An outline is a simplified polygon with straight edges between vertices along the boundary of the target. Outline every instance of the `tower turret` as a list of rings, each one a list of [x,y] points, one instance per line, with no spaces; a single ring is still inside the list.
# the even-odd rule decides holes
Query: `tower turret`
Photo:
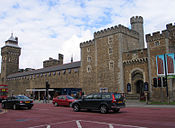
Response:
[[[1,77],[2,83],[4,79],[5,80],[8,75],[14,73],[18,72],[19,66],[19,57],[21,53],[21,49],[18,45],[18,39],[16,36],[14,39],[13,34],[14,33],[12,33],[10,38],[6,41],[5,42],[5,47],[4,45],[1,49],[2,62],[1,63]]]
[[[144,48],[144,36],[143,21],[143,17],[139,16],[134,17],[134,16],[130,18],[131,29],[134,30],[139,33],[139,40],[140,48]]]

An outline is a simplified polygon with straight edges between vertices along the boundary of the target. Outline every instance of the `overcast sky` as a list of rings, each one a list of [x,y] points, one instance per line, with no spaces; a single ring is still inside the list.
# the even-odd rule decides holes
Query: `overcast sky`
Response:
[[[166,24],[175,22],[175,0],[0,0],[0,47],[4,46],[6,40],[10,37],[11,33],[18,37],[19,45],[22,49],[20,59],[20,68],[36,68],[34,69],[42,68],[44,60],[48,60],[50,56],[51,57],[58,60],[58,53],[64,54],[64,63],[69,63],[72,55],[75,61],[80,61],[80,49],[79,45],[80,43],[88,40],[93,39],[93,33],[99,30],[121,24],[127,27],[130,27],[130,18],[133,16],[142,16],[144,19],[144,28],[145,34],[151,33],[156,31],[160,31],[166,29]]]

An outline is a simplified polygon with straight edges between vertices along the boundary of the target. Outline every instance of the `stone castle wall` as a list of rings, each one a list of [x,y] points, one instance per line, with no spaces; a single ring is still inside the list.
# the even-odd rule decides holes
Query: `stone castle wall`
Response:
[[[20,50],[21,50],[18,46],[16,49],[16,47],[14,48],[10,46],[4,46],[3,48],[2,46],[1,55],[3,56],[2,58],[2,62],[1,69],[2,67],[1,72],[2,70],[1,74],[2,72],[1,76],[4,78],[6,78],[7,75],[18,72],[19,66],[19,62]]]
[[[82,84],[83,87],[86,88],[87,92],[99,92],[101,87],[102,88],[107,88],[109,92],[110,91],[113,91],[124,92],[123,83],[123,72],[122,55],[123,51],[127,51],[132,50],[138,47],[139,47],[139,42],[138,33],[125,27],[121,25],[117,26],[102,30],[94,33],[94,39],[89,41],[84,42],[80,44],[81,50],[81,76],[80,80]],[[88,57],[91,57],[91,62],[88,62]],[[87,70],[89,66],[91,69],[90,73]],[[90,49],[90,51],[87,50]]]
[[[50,85],[50,88],[80,88],[79,73],[80,72],[79,68],[76,68],[74,69],[63,70],[59,71],[46,73],[33,75],[26,76],[13,78],[7,80],[6,82],[9,87],[9,95],[13,93],[14,94],[23,94],[27,93],[26,90],[27,89],[42,89],[46,88],[46,81],[48,81]],[[15,91],[12,91],[13,90]]]
[[[150,81],[151,85],[153,85],[153,78],[158,77],[157,74],[156,57],[158,55],[162,55],[167,53],[171,53],[175,51],[174,42],[175,41],[174,38],[175,35],[173,34],[175,31],[175,26],[172,26],[172,24],[168,24],[167,27],[167,29],[162,31],[162,32],[159,31],[152,34],[148,34],[147,33],[146,38],[149,54],[150,66]],[[159,101],[163,99],[165,101],[167,101],[166,93],[166,89],[164,88],[156,88],[152,86],[151,86],[152,90],[152,100],[159,100]],[[170,97],[174,97],[175,89],[174,91],[175,85],[172,78],[171,81],[169,78],[168,83],[169,93]],[[171,47],[172,46],[174,47]]]
[[[171,24],[167,24],[167,29],[161,32],[156,32],[152,34],[146,34],[147,47],[149,48],[144,48],[143,39],[142,31],[139,26],[142,26],[143,22],[143,17],[132,17],[131,22],[132,28],[130,29],[121,25],[116,26],[99,31],[94,33],[94,39],[84,42],[80,43],[81,53],[81,64],[79,67],[70,69],[68,67],[64,70],[34,74],[12,78],[7,79],[5,83],[9,85],[9,93],[20,94],[25,93],[27,88],[28,89],[45,88],[46,81],[48,81],[50,85],[50,88],[80,88],[87,94],[94,92],[98,92],[102,89],[106,89],[110,92],[123,92],[127,93],[126,87],[127,83],[131,83],[132,89],[131,95],[136,93],[136,86],[134,85],[136,81],[141,80],[144,82],[148,82],[150,95],[152,100],[159,100],[162,96],[166,101],[166,92],[165,88],[155,88],[152,86],[153,82],[152,79],[157,76],[156,55],[175,52],[175,27]],[[175,93],[175,80],[173,79],[168,80],[169,93],[172,98]],[[57,60],[50,63],[50,60],[45,67],[57,64]],[[138,75],[138,77],[134,80],[131,79],[134,75]],[[1,76],[5,76],[4,72],[2,72]],[[12,64],[9,69],[13,70]],[[3,55],[2,62],[5,60]],[[2,63],[7,65],[10,63]],[[64,58],[61,55],[60,58]],[[141,73],[140,77],[138,74]]]
[[[87,41],[80,44],[81,52],[81,70],[80,74],[81,74],[80,76],[81,86],[86,94],[94,92],[97,92],[98,90],[96,86],[96,56],[95,41],[93,40],[89,40],[91,41]]]
[[[125,92],[127,92],[127,84],[130,83],[131,85],[131,93],[129,94],[136,94],[136,86],[133,80],[132,79],[132,73],[133,73],[137,71],[141,72],[143,75],[143,79],[139,79],[142,80],[144,81],[142,82],[149,82],[148,73],[148,60],[147,49],[142,49],[138,50],[135,50],[128,52],[123,53],[123,57],[124,73],[124,83],[125,87],[124,85]]]

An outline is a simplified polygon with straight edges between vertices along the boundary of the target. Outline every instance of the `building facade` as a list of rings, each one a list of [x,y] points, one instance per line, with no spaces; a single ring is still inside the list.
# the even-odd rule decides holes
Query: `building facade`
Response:
[[[175,47],[175,26],[168,24],[166,30],[162,31],[162,33],[158,32],[152,34],[147,34],[146,37],[147,49],[144,45],[144,41],[143,18],[140,16],[130,18],[131,29],[121,25],[116,26],[99,31],[94,33],[94,39],[80,43],[81,53],[81,61],[76,62],[72,62],[68,64],[63,64],[63,55],[59,54],[57,59],[50,58],[43,62],[43,68],[29,71],[23,70],[19,73],[19,58],[21,49],[18,45],[18,39],[13,37],[13,35],[5,42],[5,46],[1,48],[2,63],[1,66],[1,83],[9,85],[9,94],[21,94],[26,93],[35,95],[38,99],[43,96],[45,91],[46,82],[49,82],[50,86],[50,94],[53,96],[56,92],[60,94],[69,94],[71,95],[82,91],[86,94],[94,92],[112,91],[126,93],[128,97],[133,97],[143,99],[145,98],[144,83],[147,82],[149,95],[150,100],[159,100],[164,101],[168,99],[166,95],[166,88],[164,87],[159,88],[153,86],[153,78],[158,78],[157,74],[156,55],[159,55],[167,53],[174,53]],[[168,91],[170,100],[174,100],[175,87],[174,78],[168,80]],[[128,83],[131,87],[128,93],[127,87]]]

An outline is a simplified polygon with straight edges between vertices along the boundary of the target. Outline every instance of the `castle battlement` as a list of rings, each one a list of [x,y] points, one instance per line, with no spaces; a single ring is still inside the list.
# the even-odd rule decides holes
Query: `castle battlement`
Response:
[[[173,31],[175,31],[175,24],[174,26],[171,22],[170,24],[166,24],[166,30],[164,30],[160,32],[160,31],[155,32],[151,35],[152,34],[146,34],[146,41],[149,42],[159,40],[165,38],[169,38],[170,37],[170,33]]]
[[[174,26],[171,22],[170,24],[166,24],[167,31],[168,30],[170,30],[175,29],[175,24]]]
[[[122,33],[132,36],[136,38],[139,38],[139,36],[138,32],[132,30],[120,24],[117,26],[113,26],[113,27],[98,31],[94,33],[94,38],[99,38],[110,35],[118,33]]]
[[[80,43],[80,48],[92,45],[94,45],[94,40],[95,39],[91,40]]]
[[[146,37],[146,42],[150,42],[155,41],[166,38],[168,38],[169,33],[168,32],[167,30],[162,30],[164,31],[159,32],[161,31],[154,32],[151,36],[151,34],[147,34]]]
[[[130,18],[130,22],[131,24],[138,23],[143,23],[143,17],[139,16],[134,16]]]

